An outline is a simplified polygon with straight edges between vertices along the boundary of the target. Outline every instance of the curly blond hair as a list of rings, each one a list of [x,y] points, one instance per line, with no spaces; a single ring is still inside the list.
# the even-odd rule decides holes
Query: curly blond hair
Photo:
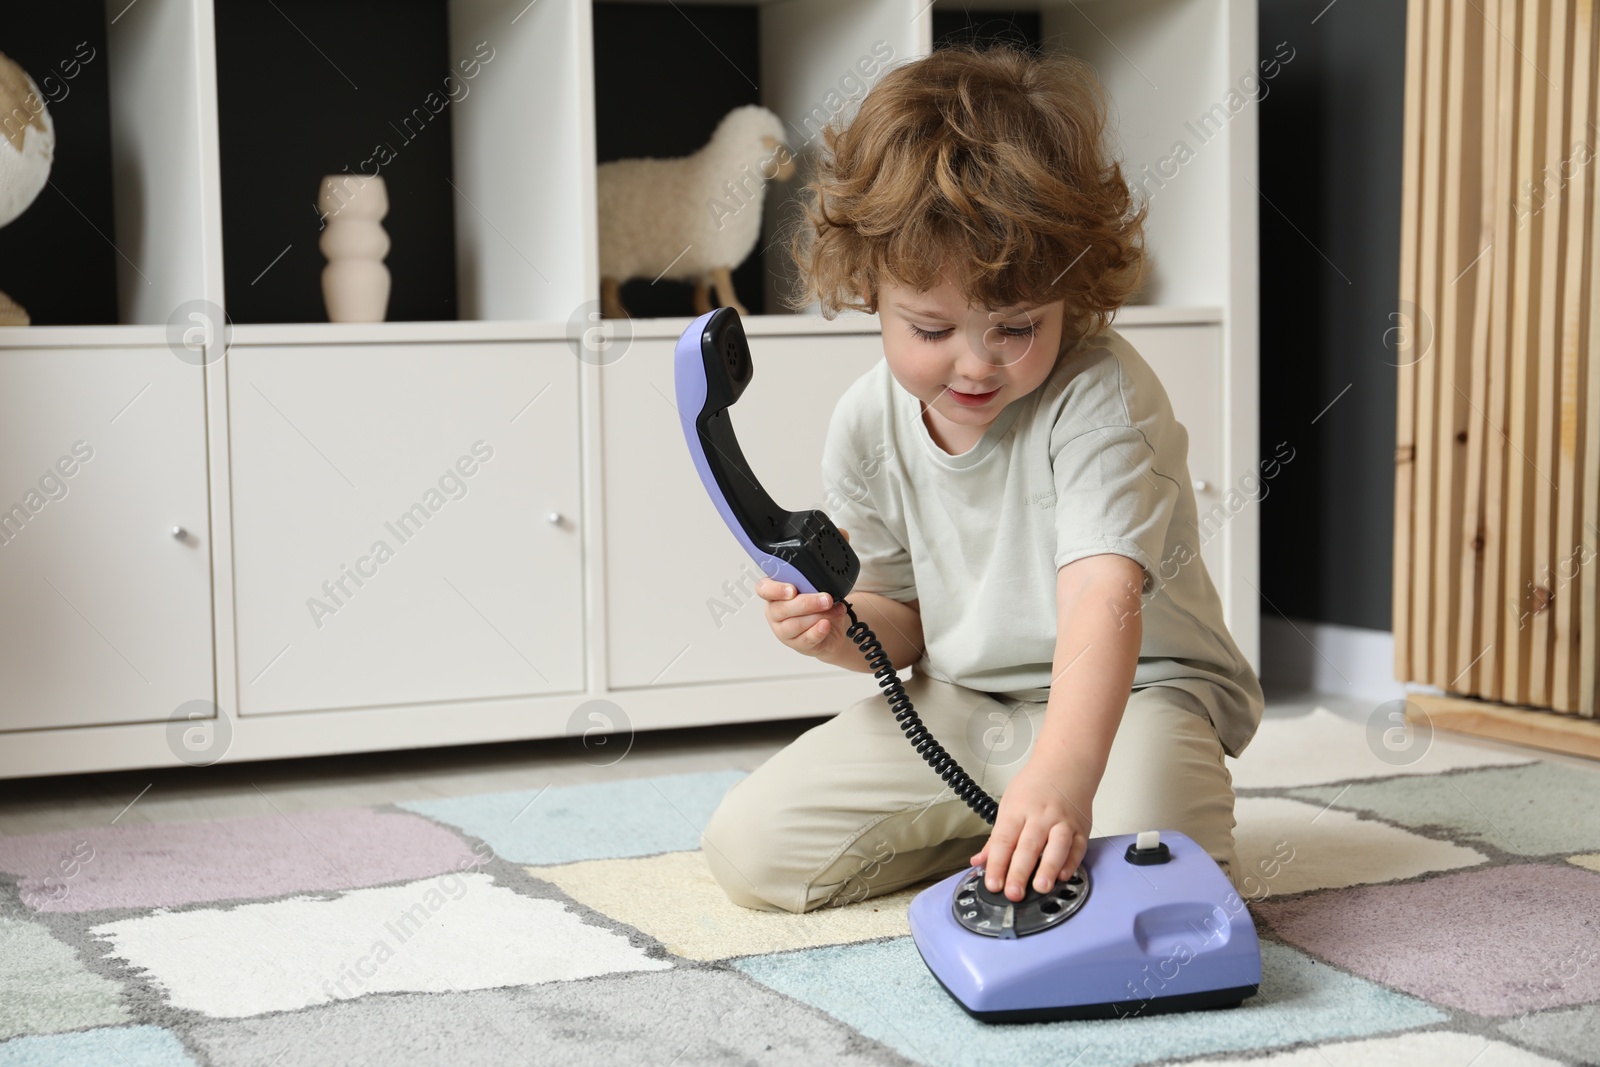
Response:
[[[876,314],[881,279],[925,292],[947,279],[975,306],[996,310],[1065,300],[1066,324],[1084,334],[1101,330],[1144,280],[1143,226],[1148,207],[1135,204],[1119,165],[1106,148],[1105,92],[1088,64],[1071,56],[962,45],[939,50],[890,70],[868,94],[848,124],[825,126],[815,174],[800,191],[804,214],[789,241],[803,286],[788,302],[796,312],[816,301],[830,320],[844,307]]]

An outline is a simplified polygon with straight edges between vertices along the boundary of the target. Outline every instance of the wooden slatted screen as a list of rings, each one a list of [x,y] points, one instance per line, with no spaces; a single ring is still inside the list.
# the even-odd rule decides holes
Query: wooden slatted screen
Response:
[[[1397,678],[1483,699],[1596,716],[1600,590],[1600,316],[1600,252],[1595,177],[1600,136],[1600,46],[1593,0],[1409,0],[1404,125],[1400,302],[1393,335],[1398,367],[1394,615]]]

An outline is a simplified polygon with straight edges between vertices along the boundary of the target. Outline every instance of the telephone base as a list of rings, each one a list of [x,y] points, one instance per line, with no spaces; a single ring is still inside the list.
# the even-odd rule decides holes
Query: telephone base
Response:
[[[1132,834],[1091,839],[1083,864],[1093,888],[1080,908],[1063,922],[1015,937],[984,936],[961,925],[958,901],[971,898],[963,887],[971,871],[961,871],[923,891],[912,902],[908,915],[914,943],[939,984],[974,1018],[988,1022],[1115,1018],[1236,1006],[1259,989],[1262,965],[1253,918],[1222,870],[1189,836],[1164,830],[1158,836],[1171,855],[1161,863],[1138,862],[1154,850]]]

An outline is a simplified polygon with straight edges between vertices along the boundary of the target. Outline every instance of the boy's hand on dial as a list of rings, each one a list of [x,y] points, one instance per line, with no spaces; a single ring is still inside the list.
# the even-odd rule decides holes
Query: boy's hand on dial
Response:
[[[1083,861],[1091,828],[1090,817],[1092,794],[1083,796],[1066,775],[1036,759],[1030,759],[1002,794],[994,827],[983,849],[969,861],[985,869],[985,887],[996,893],[1003,888],[1006,897],[1014,902],[1023,899],[1029,875],[1038,867],[1032,888],[1047,893],[1061,876],[1069,876]]]

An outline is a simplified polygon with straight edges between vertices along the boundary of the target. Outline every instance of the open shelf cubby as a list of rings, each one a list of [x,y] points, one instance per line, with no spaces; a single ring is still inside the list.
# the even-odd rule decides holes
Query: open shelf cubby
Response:
[[[32,5],[10,12],[4,53],[30,75],[39,89],[39,99],[10,101],[4,120],[6,136],[16,142],[39,135],[30,120],[40,106],[47,110],[56,138],[49,182],[25,211],[0,232],[0,286],[41,325],[79,325],[117,322],[117,253],[108,236],[114,231],[113,189],[106,23],[99,0],[63,0],[49,5]]]
[[[0,286],[27,310],[35,326],[88,326],[163,322],[182,293],[200,293],[204,254],[199,206],[203,178],[197,118],[200,74],[194,43],[194,6],[187,0],[147,0],[131,13],[125,0],[56,0],[9,11],[6,54],[31,75],[48,110],[56,139],[48,183],[24,212],[0,233]],[[18,101],[13,107],[33,107],[37,102]]]
[[[740,106],[761,103],[760,9],[751,3],[674,7],[666,4],[642,2],[602,2],[593,7],[595,114],[597,164],[640,157],[669,158],[685,156],[701,148],[724,115]],[[631,279],[621,286],[621,297],[631,319],[692,315],[692,285],[672,277]],[[732,272],[736,293],[752,315],[769,311],[759,248]],[[768,198],[784,195],[784,184],[769,185]],[[772,238],[764,233],[761,245]]]
[[[317,245],[324,224],[316,201],[323,176],[377,174],[385,183],[390,208],[382,223],[393,244],[385,261],[391,277],[390,320],[455,320],[457,299],[451,146],[452,118],[493,67],[469,50],[459,70],[449,44],[447,6],[439,0],[276,0],[272,3],[222,3],[215,9],[224,267],[229,316],[237,323],[315,322],[324,315],[320,276],[325,261]],[[302,25],[315,35],[309,42],[298,30]]]
[[[1254,92],[1265,94],[1270,86],[1239,92],[1238,85],[1263,85],[1260,71],[1235,57],[1255,54],[1255,5],[1231,0],[1050,0],[1032,4],[986,0],[935,0],[932,11],[935,49],[945,40],[1005,39],[1082,58],[1093,67],[1108,95],[1112,128],[1127,179],[1136,197],[1150,206],[1145,231],[1151,271],[1134,304],[1161,307],[1229,306],[1241,239],[1249,240],[1254,265],[1254,229],[1240,230],[1255,191],[1239,177],[1254,178],[1255,140]]]
[[[927,8],[896,0],[775,0],[763,3],[600,2],[594,3],[595,117],[598,163],[622,158],[683,156],[703,146],[725,113],[746,103],[763,105],[782,119],[787,145],[799,164],[791,179],[766,184],[761,235],[749,257],[732,272],[739,299],[752,313],[790,317],[788,297],[796,285],[788,240],[799,216],[798,193],[811,174],[824,126],[851,111],[887,69],[926,50]],[[622,296],[631,317],[692,315],[689,284],[641,279],[623,285]]]
[[[325,175],[381,176],[391,205],[382,223],[391,240],[389,321],[564,319],[582,297],[593,169],[584,165],[589,138],[584,87],[589,68],[578,45],[587,35],[587,11],[576,4],[476,0],[279,0],[272,4],[218,4],[215,22],[222,205],[222,241],[228,314],[235,323],[319,322],[323,317],[318,187]]]

